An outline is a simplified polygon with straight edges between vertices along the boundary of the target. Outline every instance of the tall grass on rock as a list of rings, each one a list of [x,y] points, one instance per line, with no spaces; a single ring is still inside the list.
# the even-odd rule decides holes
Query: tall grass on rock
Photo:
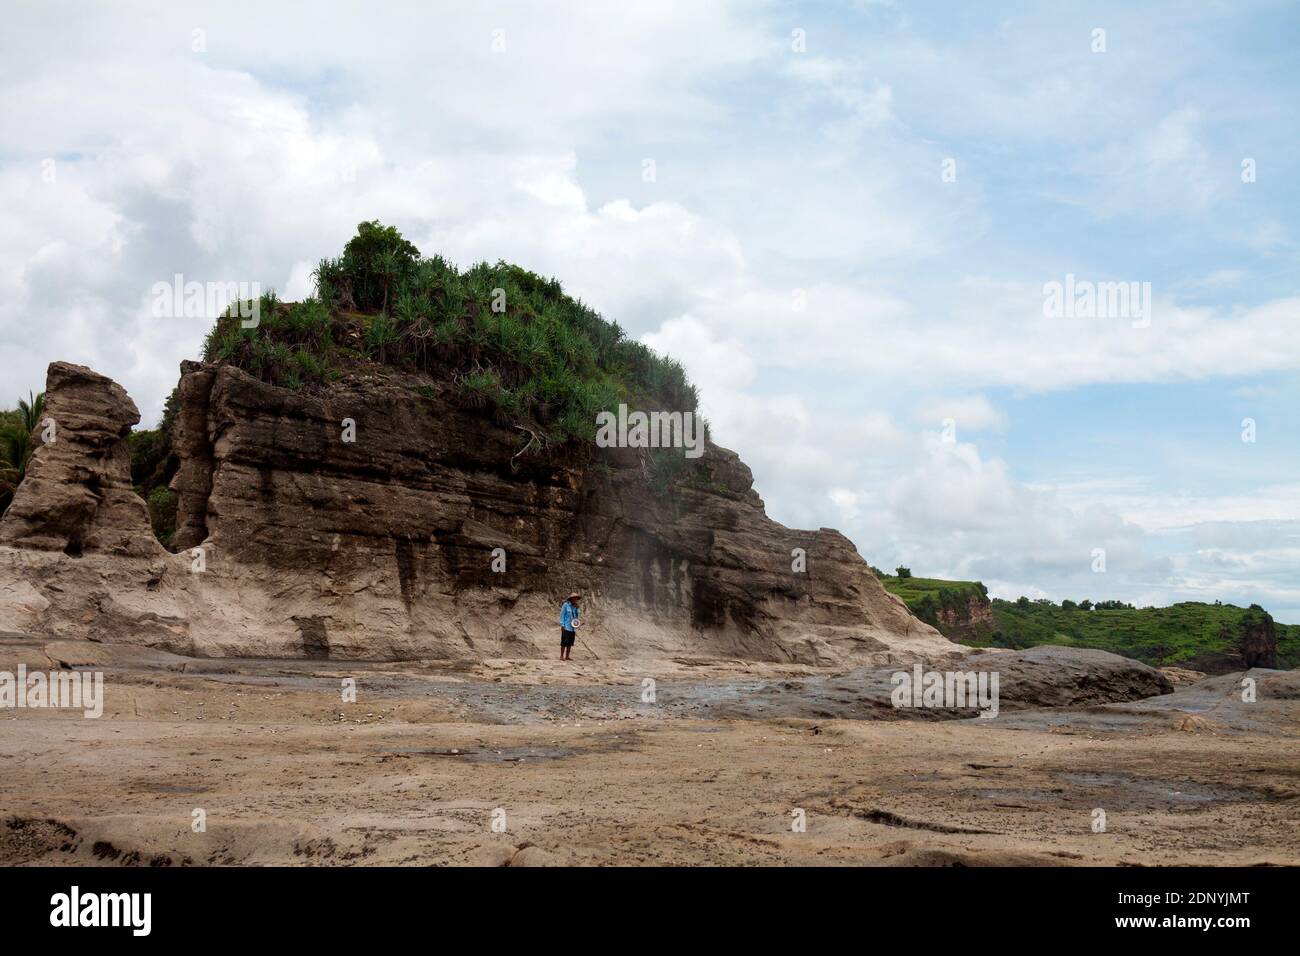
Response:
[[[338,258],[322,260],[316,270],[317,296],[300,303],[283,304],[272,294],[261,298],[259,326],[243,329],[235,309],[218,321],[206,339],[204,359],[232,363],[267,382],[291,388],[314,387],[363,368],[371,362],[430,376],[454,401],[535,434],[542,447],[595,439],[597,412],[614,409],[621,402],[646,410],[696,412],[699,397],[680,364],[626,338],[620,326],[564,293],[560,283],[506,262],[480,263],[462,272],[440,256],[426,258],[393,227],[364,221]]]

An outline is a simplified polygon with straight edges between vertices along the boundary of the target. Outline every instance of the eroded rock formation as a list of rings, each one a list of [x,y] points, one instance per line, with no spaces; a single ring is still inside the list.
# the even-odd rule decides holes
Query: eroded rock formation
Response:
[[[527,435],[457,406],[425,379],[378,367],[311,394],[268,385],[232,366],[184,363],[173,449],[181,462],[171,486],[180,499],[174,555],[161,549],[150,532],[145,506],[130,488],[124,436],[139,415],[121,387],[87,369],[56,362],[50,369],[46,398],[61,441],[38,449],[31,474],[0,524],[0,542],[23,551],[25,560],[0,561],[0,630],[147,644],[188,654],[368,658],[528,657],[553,651],[559,598],[575,588],[588,596],[582,639],[588,651],[601,656],[719,656],[816,664],[885,663],[962,653],[885,591],[848,539],[833,530],[794,531],[767,518],[748,469],[733,452],[711,445],[683,480],[661,484],[637,449],[602,449],[595,456],[519,456]],[[796,570],[796,548],[806,554],[806,570]]]
[[[50,437],[33,457],[19,491],[0,523],[0,544],[30,549],[59,551],[76,558],[86,552],[150,557],[162,551],[151,534],[140,534],[149,529],[146,505],[131,487],[130,456],[124,439],[141,417],[133,401],[119,385],[85,367],[55,361],[47,371],[45,421],[50,423]]]

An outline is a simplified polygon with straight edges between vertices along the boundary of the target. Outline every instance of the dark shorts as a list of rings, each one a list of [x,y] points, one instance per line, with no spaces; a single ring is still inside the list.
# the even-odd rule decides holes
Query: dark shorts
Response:
[[[561,631],[561,647],[572,647],[575,642],[576,635],[573,630],[562,628]]]

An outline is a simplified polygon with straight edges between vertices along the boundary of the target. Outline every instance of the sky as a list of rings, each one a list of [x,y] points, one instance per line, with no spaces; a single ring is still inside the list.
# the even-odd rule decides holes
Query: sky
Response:
[[[378,219],[461,266],[504,259],[549,276],[643,342],[682,361],[699,387],[715,441],[742,454],[772,517],[794,527],[839,527],[874,566],[985,582],[996,597],[1261,604],[1281,622],[1300,623],[1300,105],[1300,7],[1282,2],[1073,3],[677,2],[79,4],[7,3],[0,71],[0,405],[41,387],[50,360],[82,362],[124,384],[152,425],[184,359],[198,356],[209,318],[155,317],[150,294],[157,281],[256,282],[290,300],[311,294],[314,264],[339,252],[361,220]],[[1136,282],[1129,307],[1052,309],[1050,288]]]

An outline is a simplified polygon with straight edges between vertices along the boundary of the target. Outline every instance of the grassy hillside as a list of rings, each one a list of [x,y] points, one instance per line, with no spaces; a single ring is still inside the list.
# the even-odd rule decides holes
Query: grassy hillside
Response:
[[[1224,652],[1245,627],[1259,624],[1268,614],[1262,609],[1215,603],[1185,602],[1166,607],[1137,608],[1116,601],[1056,603],[1025,598],[1014,601],[994,599],[987,604],[993,622],[986,627],[971,627],[945,619],[943,608],[963,608],[973,595],[987,596],[983,583],[878,574],[886,589],[902,598],[916,615],[954,639],[973,646],[1022,648],[1043,644],[1068,645],[1106,650],[1156,666],[1195,666],[1198,658]],[[1278,639],[1279,667],[1300,668],[1300,625],[1274,624]]]
[[[887,590],[901,598],[918,618],[935,627],[951,639],[974,645],[985,645],[996,629],[988,605],[987,590],[981,582],[957,581],[914,577],[904,568],[897,569],[905,574],[891,576],[873,568]]]
[[[937,606],[954,603],[975,596],[987,599],[987,591],[982,582],[956,581],[908,576],[904,577],[885,575],[877,571],[877,575],[888,590],[902,598],[915,613],[919,607],[925,607],[925,599],[929,598]]]
[[[1166,607],[1135,608],[1127,606],[1085,609],[1067,603],[1063,606],[1047,601],[1023,601],[994,600],[991,604],[998,631],[988,642],[994,646],[1023,647],[1047,643],[1096,648],[1116,652],[1157,666],[1179,665],[1196,667],[1200,656],[1220,653],[1231,646],[1243,628],[1266,618],[1268,613],[1257,607],[1243,608],[1234,605],[1185,602]],[[1274,623],[1279,647],[1279,667],[1288,668],[1300,667],[1300,626]]]

